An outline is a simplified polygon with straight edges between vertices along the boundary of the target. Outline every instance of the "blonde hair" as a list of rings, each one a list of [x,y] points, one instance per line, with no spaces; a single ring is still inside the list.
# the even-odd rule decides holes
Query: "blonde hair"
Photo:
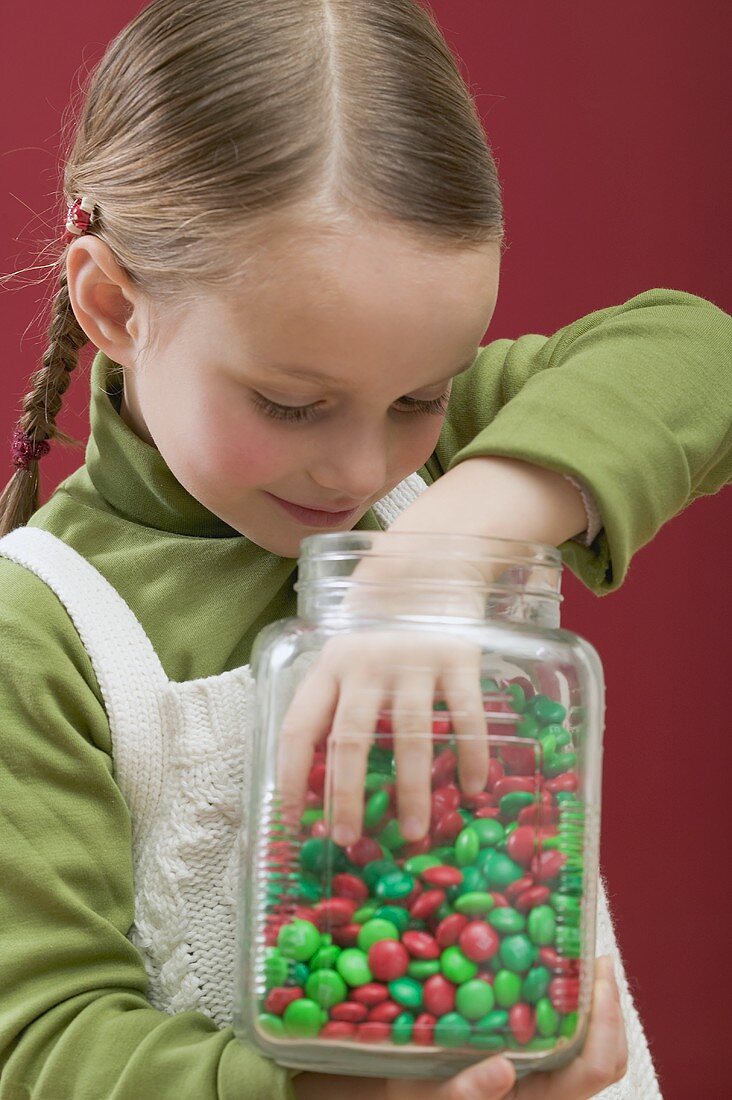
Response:
[[[412,0],[153,0],[114,38],[88,80],[79,119],[63,163],[64,210],[78,196],[87,196],[96,204],[89,231],[106,243],[133,284],[170,317],[204,290],[225,287],[243,276],[256,251],[288,228],[322,235],[376,221],[393,227],[426,247],[469,248],[504,240],[502,201],[496,166],[472,97],[431,10]],[[54,424],[82,346],[89,342],[71,307],[66,276],[66,244],[49,266],[57,285],[51,305],[49,344],[24,400],[18,426],[35,442],[54,439],[74,447],[84,447]],[[0,536],[26,523],[38,506],[38,459],[15,471],[0,497]]]

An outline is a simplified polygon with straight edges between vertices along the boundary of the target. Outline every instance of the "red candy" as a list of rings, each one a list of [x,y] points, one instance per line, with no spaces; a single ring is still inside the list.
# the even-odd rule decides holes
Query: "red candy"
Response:
[[[357,1023],[362,1022],[367,1018],[369,1010],[365,1004],[352,1001],[344,1001],[332,1006],[330,1010],[330,1015],[332,1020],[345,1021],[352,1023]]]
[[[372,1006],[386,1000],[389,996],[389,992],[387,986],[375,982],[371,982],[351,989],[348,995],[350,999],[366,1005]]]
[[[519,825],[533,825],[552,826],[557,824],[559,819],[559,808],[555,806],[550,806],[543,802],[537,803],[536,802],[522,808],[519,812],[517,821]]]
[[[547,886],[541,885],[535,885],[523,891],[515,900],[514,905],[517,910],[522,913],[526,913],[536,906],[546,903],[550,897],[550,890]]]
[[[520,1001],[509,1008],[509,1026],[512,1034],[519,1043],[524,1044],[529,1043],[534,1036],[536,1028],[535,1012],[532,1006]]]
[[[437,821],[433,829],[434,839],[440,844],[455,839],[465,826],[463,817],[455,810],[443,814]]]
[[[539,788],[534,776],[516,775],[510,775],[499,780],[494,785],[493,792],[498,800],[507,794],[517,792],[527,792],[535,794]]]
[[[342,947],[351,947],[356,945],[359,932],[361,928],[360,924],[352,923],[340,926],[334,926],[329,930],[334,943]]]
[[[320,1038],[351,1038],[356,1036],[357,1032],[356,1024],[343,1021],[329,1020],[323,1027],[318,1034]]]
[[[494,903],[494,907],[509,907],[509,902],[505,895],[501,892],[495,891],[491,891],[490,893]]]
[[[559,872],[561,868],[566,861],[566,855],[558,849],[550,849],[552,850],[542,851],[538,855],[534,856],[531,862],[531,870],[537,880],[541,882],[547,882],[554,878]]]
[[[501,750],[506,772],[510,776],[521,775],[535,775],[537,768],[537,758],[534,749],[530,746],[507,744]]]
[[[427,835],[415,841],[411,841],[404,845],[401,851],[405,859],[418,855],[429,853],[434,845],[431,837],[428,833]]]
[[[435,1016],[441,1016],[453,1010],[455,1003],[456,986],[441,974],[431,975],[423,984],[423,1002],[426,1009]]]
[[[417,930],[409,930],[402,933],[402,942],[411,956],[420,959],[433,960],[439,958],[441,953],[439,944],[433,936],[426,932]]]
[[[309,790],[314,792],[322,798],[324,793],[326,774],[326,765],[320,761],[312,764],[308,775],[308,779],[307,783]]]
[[[381,1042],[389,1038],[391,1033],[391,1028],[390,1024],[378,1021],[367,1020],[367,1021],[357,1026],[357,1038],[362,1041],[371,1042]]]
[[[265,1001],[265,1008],[267,1012],[277,1015],[282,1015],[289,1004],[303,996],[303,991],[298,987],[274,987],[268,991]]]
[[[572,974],[578,971],[578,961],[559,955],[557,951],[552,947],[547,946],[540,948],[539,957],[541,964],[551,970],[559,971],[565,974]]]
[[[442,715],[433,716],[432,723],[432,733],[433,737],[447,736],[451,731],[452,726],[450,717]]]
[[[380,981],[391,981],[406,974],[410,959],[406,947],[398,941],[386,939],[372,944],[368,952],[368,963],[373,977]]]
[[[562,1014],[577,1010],[578,1005],[579,991],[579,979],[574,977],[563,977],[555,977],[549,984],[549,997],[555,1009]]]
[[[357,866],[362,867],[368,863],[382,858],[382,851],[381,847],[377,841],[370,837],[363,836],[346,847],[346,853],[350,861]]]
[[[544,786],[554,793],[566,791],[574,791],[578,789],[579,785],[579,778],[575,772],[569,771],[546,781]]]
[[[458,941],[460,934],[469,922],[468,917],[463,914],[458,913],[454,913],[445,917],[438,925],[435,932],[435,938],[439,946],[443,949],[449,946],[455,945]]]
[[[475,816],[478,818],[498,818],[500,815],[500,811],[499,807],[489,806],[483,806],[475,812]]]
[[[402,1006],[390,1000],[386,1000],[375,1006],[369,1011],[368,1020],[389,1023],[393,1022],[395,1018],[401,1014],[404,1010]]]
[[[414,919],[426,919],[438,910],[445,901],[446,896],[444,891],[440,889],[432,889],[424,892],[418,897],[409,910],[410,916]]]
[[[318,902],[315,907],[315,922],[318,928],[322,931],[333,926],[343,926],[349,924],[358,906],[356,901],[347,897],[332,897]]]
[[[534,884],[534,878],[530,875],[525,875],[520,879],[515,881],[507,886],[504,892],[510,904],[513,905],[517,897],[525,890]]]
[[[432,785],[438,789],[454,778],[457,766],[457,759],[455,753],[450,749],[446,749],[434,758],[431,769]]]
[[[500,938],[494,929],[484,921],[474,920],[468,923],[459,935],[459,946],[465,956],[475,962],[481,962],[492,958],[497,952],[500,946]]]
[[[537,833],[534,827],[529,825],[519,825],[509,836],[506,845],[507,854],[515,861],[526,867],[537,850]]]
[[[449,865],[438,866],[430,867],[421,872],[421,876],[429,885],[437,887],[446,888],[460,884],[463,880],[463,874],[460,869]]]
[[[333,893],[339,897],[348,898],[358,902],[363,902],[368,898],[369,892],[367,884],[354,875],[346,873],[340,873],[334,875],[332,879],[332,885]]]
[[[434,1026],[436,1022],[436,1017],[430,1013],[422,1012],[415,1018],[412,1035],[412,1042],[418,1045],[424,1045],[428,1046],[433,1045]]]
[[[434,790],[431,797],[431,813],[433,818],[437,819],[443,816],[446,812],[457,810],[460,805],[461,799],[461,793],[459,788],[453,783],[448,783]]]

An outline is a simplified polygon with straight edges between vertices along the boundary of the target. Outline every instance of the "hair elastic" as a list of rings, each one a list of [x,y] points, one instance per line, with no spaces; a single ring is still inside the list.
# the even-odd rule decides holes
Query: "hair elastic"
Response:
[[[94,211],[95,203],[89,198],[83,196],[76,199],[68,208],[64,243],[68,244],[78,236],[83,235],[89,228]]]

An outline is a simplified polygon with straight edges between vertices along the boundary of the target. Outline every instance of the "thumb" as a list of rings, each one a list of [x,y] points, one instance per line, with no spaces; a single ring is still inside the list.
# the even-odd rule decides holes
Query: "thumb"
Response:
[[[503,1100],[513,1088],[516,1077],[513,1065],[507,1058],[494,1056],[477,1063],[461,1072],[440,1086],[435,1095],[435,1100]]]

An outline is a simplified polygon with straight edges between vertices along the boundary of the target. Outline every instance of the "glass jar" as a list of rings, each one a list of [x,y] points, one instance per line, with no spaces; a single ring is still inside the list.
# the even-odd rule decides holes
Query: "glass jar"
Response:
[[[257,731],[240,859],[240,914],[234,1033],[282,1065],[320,1072],[386,1077],[447,1077],[496,1052],[512,1059],[518,1076],[562,1065],[577,1054],[585,1039],[592,994],[598,883],[604,676],[597,652],[585,639],[560,628],[562,552],[549,545],[475,536],[352,531],[309,536],[300,543],[297,617],[274,622],[260,632],[251,655],[257,690]],[[422,731],[432,750],[430,835],[406,842],[400,831],[399,784],[390,707],[383,705],[375,729],[362,730],[369,747],[363,794],[363,832],[356,842],[341,848],[331,837],[333,821],[324,819],[325,785],[331,782],[331,736],[314,748],[305,807],[297,821],[283,813],[276,766],[280,724],[304,675],[330,640],[383,629],[399,632],[407,665],[412,632],[437,634],[443,647],[477,646],[485,721],[459,737],[488,738],[490,769],[484,790],[469,797],[458,782],[453,712],[435,691],[431,728]],[[440,564],[448,560],[476,568],[456,582]],[[418,566],[405,578],[404,554],[415,555]]]

